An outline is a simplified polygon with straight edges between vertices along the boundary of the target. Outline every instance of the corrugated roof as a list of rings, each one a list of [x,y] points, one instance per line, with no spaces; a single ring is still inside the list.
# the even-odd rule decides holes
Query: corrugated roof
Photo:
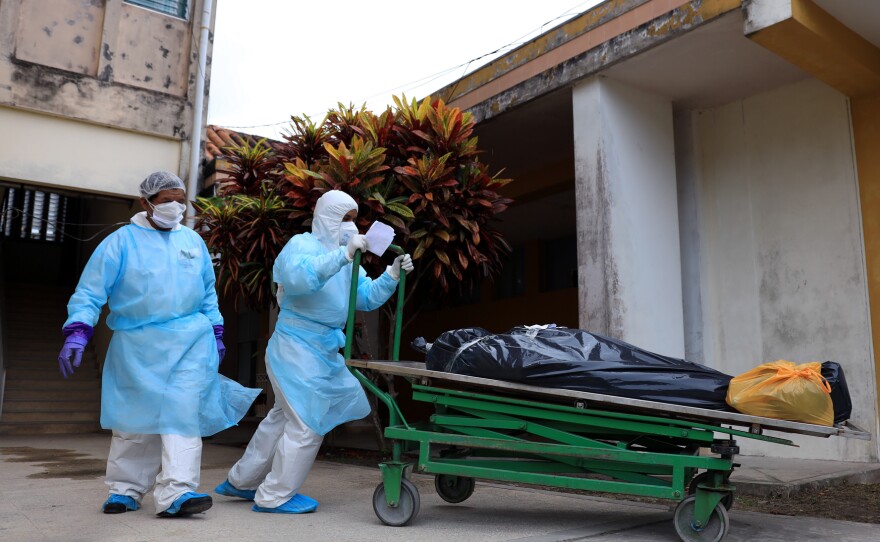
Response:
[[[242,144],[246,142],[252,144],[262,139],[266,139],[266,141],[273,149],[283,144],[279,141],[232,130],[215,125],[208,125],[206,132],[206,141],[204,157],[206,162],[210,162],[219,156],[223,154],[222,148],[235,144]]]

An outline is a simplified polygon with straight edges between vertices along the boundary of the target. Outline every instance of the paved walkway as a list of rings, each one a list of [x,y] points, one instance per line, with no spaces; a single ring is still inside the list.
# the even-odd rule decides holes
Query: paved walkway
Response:
[[[839,485],[845,483],[880,483],[880,463],[871,463],[816,460],[799,460],[743,456],[737,456],[736,460],[742,466],[735,470],[731,480],[736,485],[738,493],[759,496],[777,495],[782,496],[789,496],[803,489]]]
[[[401,528],[384,527],[372,512],[371,497],[380,477],[376,469],[318,461],[303,490],[322,504],[315,514],[293,516],[253,513],[244,501],[215,496],[215,506],[205,514],[185,519],[162,519],[154,517],[152,500],[148,497],[142,510],[112,517],[98,512],[107,492],[101,478],[110,438],[104,434],[72,437],[4,437],[0,443],[0,540],[21,542],[42,541],[150,541],[183,540],[216,542],[220,540],[389,541],[504,541],[557,542],[567,540],[658,542],[678,540],[673,528],[671,507],[480,483],[473,497],[460,505],[448,505],[435,494],[431,477],[414,476],[422,498],[420,514],[410,526]],[[729,541],[876,541],[878,526],[820,519],[781,517],[732,510]],[[225,478],[226,471],[242,452],[240,448],[205,443],[201,489],[208,492]]]

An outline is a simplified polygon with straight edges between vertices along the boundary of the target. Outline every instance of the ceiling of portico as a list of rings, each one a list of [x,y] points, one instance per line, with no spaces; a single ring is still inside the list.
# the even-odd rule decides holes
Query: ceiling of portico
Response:
[[[812,0],[816,4],[851,29],[876,46],[880,48],[880,3],[876,0]]]
[[[744,36],[741,10],[737,10],[697,29],[611,67],[602,73],[609,78],[670,99],[677,109],[698,109],[714,107],[808,78],[806,73]]]

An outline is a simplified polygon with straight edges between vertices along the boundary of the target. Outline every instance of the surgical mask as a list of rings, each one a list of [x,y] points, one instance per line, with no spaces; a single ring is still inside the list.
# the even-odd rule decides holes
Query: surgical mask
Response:
[[[339,244],[342,246],[346,246],[351,237],[359,234],[359,231],[354,223],[355,222],[342,222],[340,226],[339,233]]]
[[[177,226],[183,218],[186,206],[176,201],[172,201],[155,205],[150,204],[153,211],[152,220],[158,226],[164,228],[171,229]]]

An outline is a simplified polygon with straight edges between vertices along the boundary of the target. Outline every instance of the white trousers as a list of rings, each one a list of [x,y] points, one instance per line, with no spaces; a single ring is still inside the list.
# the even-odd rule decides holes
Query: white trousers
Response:
[[[105,482],[109,487],[110,493],[129,496],[140,503],[144,495],[155,485],[154,494],[156,513],[164,511],[170,507],[174,500],[187,492],[196,490],[199,484],[202,442],[200,437],[187,437],[176,435],[134,434],[114,430],[108,459]]]
[[[233,466],[228,475],[229,482],[238,489],[256,489],[255,503],[261,507],[275,508],[286,502],[296,494],[305,481],[318,453],[323,437],[306,426],[285,399],[270,370],[267,372],[275,392],[276,402],[251,439],[242,458]]]

